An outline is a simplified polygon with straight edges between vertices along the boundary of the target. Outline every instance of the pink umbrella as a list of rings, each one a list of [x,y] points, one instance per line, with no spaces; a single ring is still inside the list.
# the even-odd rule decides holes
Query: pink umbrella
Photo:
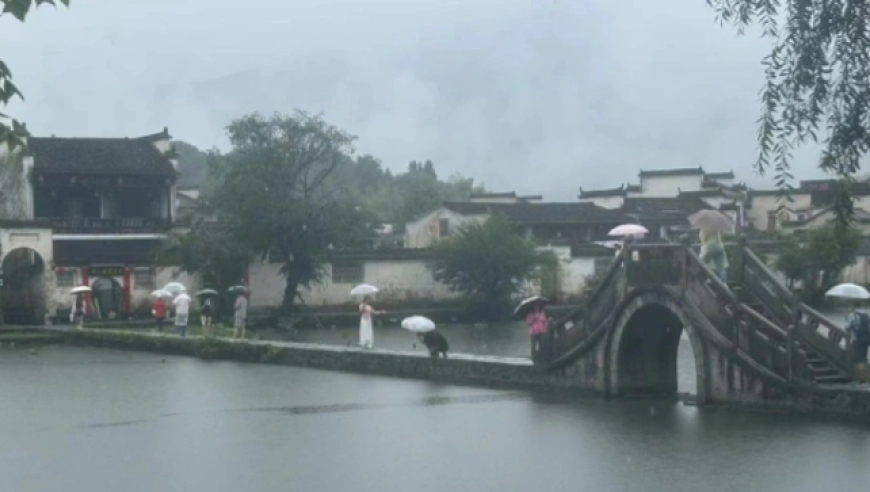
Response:
[[[630,237],[639,237],[644,235],[649,232],[646,228],[640,225],[636,224],[623,224],[611,230],[608,234],[609,236]]]

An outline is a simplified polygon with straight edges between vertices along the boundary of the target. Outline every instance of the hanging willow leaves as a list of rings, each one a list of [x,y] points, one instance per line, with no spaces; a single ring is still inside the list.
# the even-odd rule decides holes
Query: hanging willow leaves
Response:
[[[772,169],[774,180],[784,197],[791,188],[790,167],[793,149],[807,142],[823,142],[824,149],[818,163],[821,169],[847,182],[860,169],[860,160],[870,145],[870,33],[867,26],[870,21],[870,4],[865,0],[706,0],[715,9],[718,21],[735,25],[740,33],[754,23],[759,23],[763,37],[773,40],[772,52],[763,60],[767,80],[762,92],[763,113],[760,118],[758,138],[760,151],[755,167],[762,174]],[[836,201],[834,210],[838,224],[850,224],[852,211],[850,199]]]
[[[34,6],[38,7],[45,4],[56,6],[58,3],[68,7],[71,0],[0,0],[1,7],[0,12],[0,21],[5,17],[11,16],[21,22],[25,21],[27,15]],[[28,133],[24,124],[0,111],[0,144],[6,144],[11,150],[23,144]],[[12,73],[6,64],[0,59],[0,108],[8,105],[13,98],[17,97],[23,100],[23,96],[12,80]]]

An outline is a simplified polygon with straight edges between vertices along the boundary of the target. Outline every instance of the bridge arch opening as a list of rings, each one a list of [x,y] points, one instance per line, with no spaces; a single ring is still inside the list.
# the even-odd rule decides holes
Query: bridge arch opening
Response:
[[[45,262],[39,253],[32,249],[25,247],[21,247],[12,250],[2,259],[3,285],[0,291],[3,321],[6,324],[29,325],[36,325],[45,323],[45,313],[46,299],[44,278],[45,268]]]
[[[697,394],[700,388],[696,367],[695,354],[681,318],[669,308],[659,304],[645,304],[632,313],[624,325],[618,338],[615,354],[617,359],[617,393],[626,396],[676,396],[680,393]]]

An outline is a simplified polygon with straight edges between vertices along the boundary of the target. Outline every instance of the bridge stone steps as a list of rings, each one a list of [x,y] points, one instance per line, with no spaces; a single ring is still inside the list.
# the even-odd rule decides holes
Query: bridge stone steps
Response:
[[[553,323],[554,336],[545,356],[535,361],[546,371],[557,371],[567,368],[580,374],[602,372],[601,358],[595,359],[593,350],[607,354],[610,333],[620,334],[638,302],[669,306],[668,302],[681,303],[683,307],[676,306],[670,310],[696,311],[696,319],[707,327],[700,334],[746,371],[775,385],[833,385],[847,383],[852,379],[847,354],[836,340],[828,338],[827,333],[842,333],[842,328],[800,301],[744,243],[732,256],[734,268],[726,285],[704,264],[693,250],[673,244],[633,244],[615,258],[608,269],[590,290],[580,308]],[[651,301],[638,300],[648,295]]]
[[[804,342],[798,341],[797,346],[798,350],[802,351],[813,382],[817,384],[843,383],[851,381],[850,375],[845,373],[836,367],[828,360],[819,354],[815,352]],[[766,305],[758,300],[753,298],[744,289],[742,297],[746,305],[764,316],[764,317],[778,325],[782,325],[781,324]],[[770,337],[764,337],[774,343],[779,342],[782,344],[788,343],[786,339],[778,340],[770,340]]]

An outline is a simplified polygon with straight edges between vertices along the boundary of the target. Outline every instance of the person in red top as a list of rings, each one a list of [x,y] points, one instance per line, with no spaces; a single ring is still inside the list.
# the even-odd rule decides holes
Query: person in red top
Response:
[[[548,351],[548,346],[546,337],[548,330],[548,321],[546,313],[544,309],[546,303],[541,301],[534,304],[533,311],[527,315],[526,322],[529,327],[529,331],[532,341],[532,350],[533,360],[540,359],[543,354]]]
[[[163,298],[159,298],[153,303],[152,313],[155,319],[157,324],[158,332],[162,333],[163,329],[163,325],[166,315],[166,304]]]

